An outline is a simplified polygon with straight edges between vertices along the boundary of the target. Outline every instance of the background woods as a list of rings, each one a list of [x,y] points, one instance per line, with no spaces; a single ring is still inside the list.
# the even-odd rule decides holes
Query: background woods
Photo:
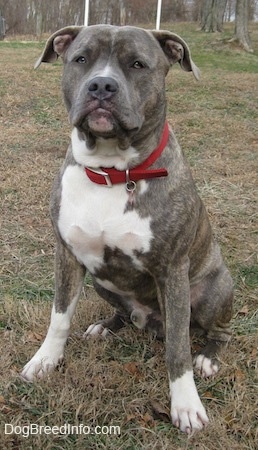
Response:
[[[83,24],[84,16],[84,0],[0,0],[0,11],[6,22],[7,34],[35,34],[50,33],[61,27],[72,24],[78,25]],[[245,20],[254,20],[258,18],[258,0],[163,0],[161,22],[190,21],[200,22],[202,30],[208,32],[222,31],[223,21],[231,21],[235,19],[236,11],[245,10]],[[96,0],[90,2],[90,24],[107,23],[119,25],[128,24],[138,24],[155,23],[157,0],[117,0]]]

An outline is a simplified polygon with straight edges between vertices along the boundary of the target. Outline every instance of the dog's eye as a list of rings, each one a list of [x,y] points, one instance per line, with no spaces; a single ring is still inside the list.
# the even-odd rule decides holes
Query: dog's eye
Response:
[[[86,58],[83,56],[81,56],[77,58],[76,61],[77,63],[81,64],[85,64],[86,62]]]
[[[139,69],[141,69],[145,67],[144,64],[137,60],[137,61],[134,62],[132,66],[132,68]]]

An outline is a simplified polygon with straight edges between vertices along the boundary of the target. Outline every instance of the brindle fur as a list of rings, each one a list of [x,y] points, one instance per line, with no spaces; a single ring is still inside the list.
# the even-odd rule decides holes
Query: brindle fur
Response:
[[[169,142],[159,159],[154,163],[153,168],[166,167],[169,177],[147,180],[148,189],[140,195],[137,186],[133,204],[128,204],[123,214],[135,209],[141,218],[151,217],[151,229],[153,236],[149,252],[134,251],[143,269],[137,267],[131,257],[124,254],[120,248],[105,247],[103,263],[93,274],[94,285],[98,293],[115,308],[114,316],[101,322],[103,326],[114,332],[129,322],[134,306],[127,295],[114,294],[101,286],[96,280],[109,280],[121,291],[134,293],[134,299],[144,307],[149,307],[151,311],[146,318],[146,329],[152,328],[158,337],[166,337],[166,361],[171,380],[175,380],[192,368],[189,334],[190,319],[198,324],[207,332],[208,343],[201,353],[214,361],[220,348],[229,341],[231,333],[229,324],[232,314],[233,289],[231,276],[222,259],[218,244],[214,241],[206,210],[196,190],[188,164],[170,128]],[[188,48],[181,38],[169,32],[153,32],[130,27],[118,29],[108,26],[94,26],[89,28],[71,27],[59,31],[50,38],[38,63],[54,61],[59,55],[63,58],[64,68],[62,83],[64,98],[71,124],[80,130],[80,137],[91,148],[95,146],[96,138],[87,127],[87,101],[89,80],[103,69],[108,62],[115,69],[120,89],[109,101],[108,106],[117,121],[114,134],[103,137],[110,138],[117,137],[121,150],[131,146],[136,148],[140,156],[139,163],[146,159],[159,142],[166,116],[165,77],[171,64],[179,61],[182,67],[198,76],[198,70],[191,59]],[[57,241],[55,278],[56,282],[55,305],[56,311],[64,313],[81,286],[87,269],[76,259],[71,250],[61,238],[58,227],[62,175],[68,165],[76,165],[70,145],[64,164],[54,182],[51,198],[51,215]],[[140,71],[133,77],[127,69],[128,58],[140,53],[150,69],[144,76]],[[87,69],[72,63],[74,57],[86,53],[89,61]]]

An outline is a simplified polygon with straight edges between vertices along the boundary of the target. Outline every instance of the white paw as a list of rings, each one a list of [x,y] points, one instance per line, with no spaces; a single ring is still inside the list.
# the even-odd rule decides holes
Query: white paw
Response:
[[[47,373],[53,371],[63,357],[64,352],[64,348],[68,333],[67,331],[53,331],[50,326],[45,340],[39,349],[33,357],[25,366],[21,374],[22,378],[28,381],[32,381],[36,378],[41,378]]]
[[[63,355],[58,353],[54,354],[49,353],[47,354],[40,348],[31,360],[26,364],[21,373],[22,378],[27,381],[32,381],[36,378],[42,378],[44,375],[53,371],[63,357]]]
[[[218,363],[213,363],[211,359],[204,356],[205,355],[199,354],[194,360],[194,366],[200,373],[203,378],[211,377],[216,375],[219,369],[219,367]]]
[[[111,331],[107,328],[104,328],[100,323],[98,324],[92,324],[88,327],[86,331],[83,335],[84,338],[95,337],[107,337],[110,332]]]
[[[140,329],[143,329],[145,326],[147,322],[147,315],[143,309],[134,309],[131,314],[130,319],[135,326]]]
[[[193,372],[188,370],[184,375],[173,382],[170,381],[171,403],[171,415],[173,424],[182,431],[190,434],[195,431],[203,429],[209,422],[206,412],[199,398],[193,378]]]

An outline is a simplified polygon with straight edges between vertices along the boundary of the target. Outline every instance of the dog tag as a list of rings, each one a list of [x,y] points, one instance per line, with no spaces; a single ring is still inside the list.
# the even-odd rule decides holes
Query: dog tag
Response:
[[[129,169],[127,169],[126,172],[126,189],[128,193],[129,197],[129,203],[132,205],[134,201],[134,193],[136,189],[136,183],[134,181],[130,180],[129,175]]]
[[[132,205],[134,201],[134,194],[136,187],[136,183],[133,181],[129,181],[131,182],[126,183],[126,189],[128,193],[129,197],[129,203]]]

